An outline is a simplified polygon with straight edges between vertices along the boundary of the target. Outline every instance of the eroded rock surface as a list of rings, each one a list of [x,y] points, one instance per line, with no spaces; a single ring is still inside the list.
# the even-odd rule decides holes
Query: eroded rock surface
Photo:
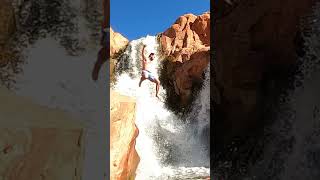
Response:
[[[190,98],[193,85],[200,81],[203,74],[210,61],[210,13],[205,13],[199,16],[188,14],[179,17],[173,25],[160,35],[159,39],[163,53],[170,62],[167,67],[167,76],[169,77],[169,81],[172,81],[172,86],[174,86],[175,92],[180,98],[180,103],[183,105],[187,105]]]
[[[114,57],[116,54],[120,52],[126,47],[129,42],[129,40],[119,33],[112,30],[114,29],[110,28],[110,57]]]
[[[216,95],[221,102],[215,102],[215,115],[214,115],[217,141],[225,142],[230,141],[230,138],[254,132],[259,126],[263,125],[263,120],[268,114],[263,109],[265,104],[269,104],[272,99],[278,99],[276,95],[284,82],[288,82],[288,77],[290,73],[296,65],[298,59],[299,53],[303,48],[303,42],[301,42],[301,32],[308,29],[308,25],[302,23],[303,17],[312,12],[312,6],[315,1],[311,0],[302,1],[296,0],[284,0],[286,1],[268,0],[257,1],[251,0],[239,0],[229,4],[224,1],[219,1],[215,3],[214,14],[214,25],[213,29],[215,53],[214,54],[214,73],[216,77],[214,86],[217,87]]]
[[[58,179],[65,180],[78,180],[82,179],[82,172],[84,149],[84,125],[64,113],[60,111],[46,108],[35,104],[28,99],[19,97],[4,89],[0,89],[0,97],[2,101],[7,103],[0,103],[0,122],[1,126],[0,135],[0,179],[7,180],[43,180],[41,179],[54,180]]]
[[[135,100],[129,97],[120,94],[116,92],[112,91],[110,95],[111,96],[110,123],[111,134],[110,139],[110,154],[111,180],[126,180],[135,177],[135,172],[139,163],[140,159],[135,148],[136,140],[138,134],[138,130],[135,124],[135,109],[136,105]]]

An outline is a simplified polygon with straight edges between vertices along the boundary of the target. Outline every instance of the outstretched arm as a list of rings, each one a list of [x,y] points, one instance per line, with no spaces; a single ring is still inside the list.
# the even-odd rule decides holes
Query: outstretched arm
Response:
[[[142,61],[146,61],[146,59],[144,55],[144,53],[146,45],[143,45],[142,52],[141,51],[142,57]]]

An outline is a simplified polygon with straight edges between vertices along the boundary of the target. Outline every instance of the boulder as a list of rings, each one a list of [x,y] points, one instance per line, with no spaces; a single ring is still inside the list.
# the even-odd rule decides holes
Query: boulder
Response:
[[[112,30],[114,29],[110,28],[110,57],[114,57],[115,56],[125,48],[129,42],[128,39],[127,39],[119,33]]]
[[[84,135],[85,137],[84,125],[64,113],[64,112],[37,105],[30,100],[26,98],[19,97],[5,89],[0,89],[0,96],[1,100],[0,107],[0,122],[1,126],[0,135],[0,179],[7,180],[27,180],[25,179],[40,180],[44,179],[51,180],[59,179],[64,180],[78,180],[82,179],[82,171],[84,151]]]
[[[136,170],[140,159],[135,148],[136,140],[138,133],[138,129],[135,124],[135,107],[136,105],[135,100],[129,97],[125,96],[111,90],[110,98],[111,96],[110,115],[110,131],[111,129],[110,138],[110,160],[111,174],[110,176],[111,180],[125,180],[133,178],[134,180]]]
[[[110,64],[110,76],[112,80],[113,78],[114,71],[113,66],[114,62],[116,62],[117,55],[123,50],[124,50],[129,42],[126,38],[119,33],[115,32],[110,27],[110,36],[103,36],[102,39],[102,46],[98,53],[96,63],[95,61],[94,67],[92,71],[92,79],[96,81],[98,79],[100,70],[102,66],[108,59],[112,59],[112,61]],[[105,40],[105,39],[110,40],[110,42]],[[110,54],[107,53],[109,52]]]

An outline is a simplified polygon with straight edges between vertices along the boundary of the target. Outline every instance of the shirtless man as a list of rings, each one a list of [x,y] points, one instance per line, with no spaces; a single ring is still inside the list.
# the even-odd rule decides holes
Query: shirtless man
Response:
[[[144,45],[142,51],[142,75],[139,83],[139,87],[141,87],[141,83],[145,80],[148,79],[152,82],[156,84],[156,97],[159,98],[158,95],[160,85],[160,81],[148,70],[148,64],[152,61],[154,60],[154,53],[150,53],[147,60],[144,54],[144,52],[146,45]],[[148,61],[149,58],[150,61]]]

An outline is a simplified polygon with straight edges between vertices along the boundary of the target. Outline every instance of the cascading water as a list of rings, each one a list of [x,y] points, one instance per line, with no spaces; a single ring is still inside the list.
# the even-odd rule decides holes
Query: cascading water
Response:
[[[159,94],[161,101],[155,97],[155,84],[147,80],[142,83],[140,88],[138,84],[141,76],[141,57],[142,45],[146,43],[146,55],[152,52],[155,53],[156,58],[151,65],[150,71],[157,75],[160,67],[158,48],[158,43],[155,36],[147,36],[130,42],[127,48],[120,58],[116,69],[117,77],[113,88],[117,91],[125,95],[131,96],[136,98],[136,121],[139,131],[139,135],[136,142],[136,148],[141,159],[137,171],[136,180],[193,179],[203,179],[209,176],[209,142],[208,138],[210,114],[209,93],[210,93],[209,86],[209,72],[207,72],[203,87],[193,105],[192,111],[187,115],[185,119],[178,118],[175,114],[166,108],[163,100],[166,95],[165,91],[161,86]]]
[[[92,23],[87,21],[81,7],[84,0],[75,1],[61,0],[50,1],[46,0],[38,0],[34,1],[16,1],[20,15],[17,20],[20,24],[17,37],[18,36],[15,48],[19,52],[24,63],[20,64],[22,72],[15,77],[15,83],[13,89],[16,94],[28,97],[41,105],[55,109],[59,109],[69,113],[72,115],[86,126],[85,147],[83,174],[82,179],[86,180],[95,179],[105,179],[107,170],[107,130],[106,111],[108,102],[104,98],[108,92],[107,86],[108,80],[104,74],[108,74],[105,66],[100,73],[100,78],[97,82],[91,81],[91,73],[99,48],[99,41],[95,36],[99,27],[99,21],[96,22],[97,26],[91,27]],[[102,1],[96,2],[96,7],[101,7]],[[33,9],[32,13],[27,13],[29,9]]]
[[[291,122],[291,128],[288,134],[293,140],[290,152],[287,156],[287,159],[284,164],[284,169],[279,178],[284,180],[295,179],[299,179],[312,180],[320,178],[320,143],[319,139],[320,135],[319,127],[320,123],[320,116],[319,112],[320,102],[320,98],[319,94],[320,88],[319,84],[320,80],[319,61],[320,63],[320,28],[320,10],[319,12],[320,2],[315,7],[310,17],[308,17],[308,21],[311,26],[310,36],[304,36],[303,39],[305,40],[306,54],[302,59],[303,64],[300,68],[302,74],[296,77],[296,88],[289,97],[288,101],[288,105],[290,105],[293,110]]]
[[[106,137],[107,135],[105,127],[107,127],[106,116],[107,101],[102,97],[106,97],[106,77],[101,76],[101,79],[96,83],[91,80],[91,72],[97,51],[90,51],[85,53],[80,56],[69,56],[64,49],[54,40],[49,38],[38,41],[33,48],[26,52],[27,60],[27,64],[23,66],[23,73],[17,77],[16,90],[15,90],[18,95],[30,97],[36,102],[47,107],[63,110],[69,113],[81,122],[86,125],[85,150],[83,179],[103,179],[107,168],[107,150]],[[100,72],[106,74],[106,67]],[[105,159],[103,162],[101,159]]]
[[[270,179],[281,180],[290,180],[294,179],[313,180],[320,179],[320,115],[319,111],[320,103],[320,98],[319,94],[320,90],[320,73],[319,69],[320,59],[320,2],[313,8],[314,12],[303,20],[310,25],[310,31],[302,34],[304,42],[303,46],[305,53],[299,60],[303,63],[299,68],[299,73],[295,76],[294,89],[289,91],[287,96],[282,99],[279,113],[279,117],[272,126],[265,130],[270,136],[268,142],[265,146],[263,159],[254,165],[251,169],[253,175],[246,179],[257,179],[266,180]]]

